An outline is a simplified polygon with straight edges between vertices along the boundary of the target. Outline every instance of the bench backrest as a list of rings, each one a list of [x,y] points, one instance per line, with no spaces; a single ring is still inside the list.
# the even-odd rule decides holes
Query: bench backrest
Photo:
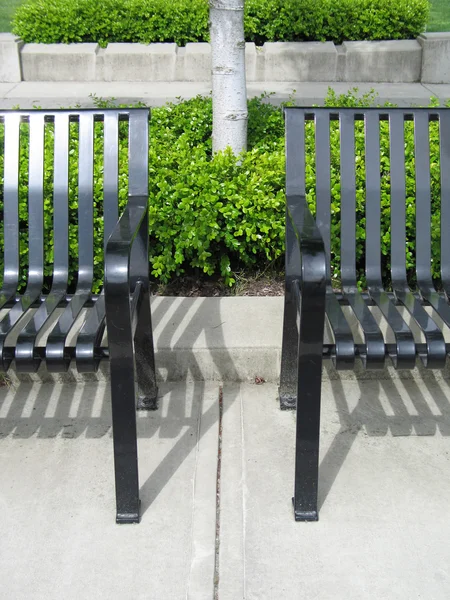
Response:
[[[94,242],[99,243],[102,220],[104,227],[104,245],[118,219],[119,207],[119,191],[128,177],[128,195],[148,195],[148,109],[106,109],[108,110],[0,111],[0,201],[3,197],[4,285],[17,287],[23,274],[28,271],[28,281],[42,281],[50,266],[44,259],[44,251],[48,251],[49,236],[53,235],[53,280],[62,285],[68,285],[70,260],[78,262],[78,281],[88,287],[92,287],[94,268]],[[78,225],[78,246],[75,257],[68,258],[73,244],[69,231],[70,221]],[[25,238],[28,249],[28,270],[20,260],[19,236]],[[123,183],[119,184],[119,153],[125,159],[128,147],[128,171],[122,169],[120,174]],[[128,136],[121,130],[123,121],[128,122]],[[53,214],[52,223],[48,218],[50,207]]]
[[[329,277],[339,277],[344,285],[354,286],[362,259],[361,239],[365,237],[365,273],[368,283],[376,285],[382,280],[382,255],[390,248],[390,266],[392,282],[406,280],[411,261],[415,262],[417,281],[430,281],[437,274],[432,262],[440,262],[440,271],[443,287],[450,293],[450,108],[286,108],[286,176],[288,197],[305,194],[316,213],[316,220],[324,240],[328,257]],[[340,274],[330,272],[330,252],[340,255]],[[409,254],[415,244],[415,257]],[[440,246],[433,241],[440,236]],[[410,240],[415,228],[415,240]]]

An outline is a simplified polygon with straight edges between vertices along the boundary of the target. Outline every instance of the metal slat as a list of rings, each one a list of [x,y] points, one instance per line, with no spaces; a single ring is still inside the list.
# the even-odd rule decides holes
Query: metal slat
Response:
[[[340,153],[341,185],[341,276],[343,287],[356,287],[356,182],[355,159],[355,143],[354,114],[345,112],[340,114]]]
[[[54,255],[53,290],[60,289],[65,292],[68,284],[69,254],[69,210],[68,206],[69,198],[69,117],[67,113],[56,114],[54,121],[54,178],[53,183]]]
[[[381,270],[381,190],[380,131],[380,113],[370,110],[365,116],[365,137],[366,195],[366,276],[370,297],[378,307],[387,321],[394,334],[396,342],[387,352],[392,362],[396,368],[413,368],[415,364],[415,344],[412,332],[395,307],[394,303],[385,292],[383,288]]]
[[[107,114],[105,119],[104,174],[105,252],[107,241],[117,223],[118,217],[118,151],[119,145],[118,114]],[[137,195],[147,195],[148,191],[148,113],[140,110],[136,115],[133,111],[129,117],[129,195],[133,195],[131,189]],[[95,348],[100,342],[105,326],[105,300],[103,291],[94,308],[90,311],[77,339],[77,347],[76,351],[77,367],[80,371],[87,372],[95,371],[99,365],[95,358]]]
[[[403,289],[408,289],[406,274],[406,212],[405,208],[406,190],[405,156],[404,147],[405,140],[404,133],[404,117],[402,112],[389,113],[390,143],[390,164],[391,198],[390,210],[391,216],[391,273],[394,288]]]
[[[129,196],[148,196],[148,156],[149,152],[148,121],[148,110],[134,111],[129,115]]]
[[[28,309],[41,297],[43,282],[43,163],[44,141],[44,115],[37,114],[29,116],[30,124],[29,147],[30,152],[29,169],[29,200],[28,204],[29,214],[29,237],[28,242],[29,272],[27,288],[14,305],[4,316],[0,324],[0,361],[2,370],[7,371],[10,365],[10,361],[4,354],[6,338],[17,323],[26,316]],[[12,133],[13,150],[18,163],[13,171],[14,179],[7,178],[5,189],[5,208],[8,214],[4,221],[9,232],[5,232],[5,262],[11,259],[6,257],[9,252],[7,246],[12,235],[17,235],[16,245],[19,241],[19,232],[15,226],[18,221],[18,197],[19,183],[18,179],[19,159],[18,152],[19,136],[18,122],[15,118]],[[11,217],[12,228],[8,228],[8,221]],[[8,158],[6,167],[11,166]],[[14,190],[14,181],[18,187]],[[17,219],[16,223],[12,222]]]
[[[426,293],[434,291],[431,273],[431,198],[430,173],[429,117],[427,112],[417,111],[414,115],[415,172],[416,180],[416,242],[415,246],[416,252],[416,270],[418,286],[422,293]]]
[[[286,125],[286,191],[288,202],[290,197],[297,196],[305,196],[305,121],[304,110],[299,109],[294,111],[290,110],[285,113]]]
[[[3,219],[4,223],[4,278],[3,285],[0,295],[0,308],[16,295],[19,278],[19,226],[18,209],[19,153],[19,137],[20,115],[16,114],[5,115],[4,136],[5,149],[4,158],[4,183],[3,187],[4,201]]]
[[[76,348],[75,352],[77,369],[80,372],[93,372],[97,371],[99,363],[96,353],[97,349],[100,345],[106,325],[105,297],[103,293],[99,297],[93,308],[89,309],[87,317],[77,337]]]
[[[366,256],[365,260],[366,276],[368,286],[375,285],[381,287],[382,283],[381,268],[381,189],[380,172],[381,168],[380,161],[380,125],[379,114],[375,112],[368,112],[365,117],[365,158],[366,180]]]
[[[81,311],[91,299],[91,293],[93,278],[93,174],[94,112],[86,112],[79,115],[78,200],[78,238],[79,254],[78,277],[77,287],[75,293],[61,315],[48,337],[46,347],[46,362],[48,370],[52,372],[66,372],[70,364],[70,358],[67,353],[66,339]],[[65,194],[65,188],[62,183],[61,195]],[[65,173],[65,161],[61,173]],[[61,175],[61,184],[63,181],[63,175]]]
[[[119,214],[118,205],[119,132],[119,114],[115,112],[107,112],[104,118],[104,132],[103,199],[104,231],[104,249],[106,253],[106,247],[109,237],[117,223]],[[75,353],[77,368],[80,372],[95,372],[100,364],[95,352],[101,341],[105,327],[105,305],[104,290],[100,296],[92,309],[89,310],[87,317],[78,335]]]
[[[79,119],[79,153],[78,176],[78,254],[79,258],[78,265],[78,284],[77,288],[79,291],[90,292],[92,287],[93,279],[93,161],[94,129],[94,123],[93,114],[89,113],[81,113]]]
[[[30,115],[29,120],[30,127],[29,148],[28,219],[29,226],[28,247],[29,266],[28,285],[33,287],[37,286],[41,292],[43,286],[44,270],[44,156],[44,115],[39,113]]]
[[[415,114],[415,153],[416,175],[416,273],[420,291],[424,299],[434,308],[446,325],[450,327],[450,307],[444,295],[437,293],[432,280],[431,265],[432,256],[431,251],[431,200],[430,147],[429,114],[418,110]],[[441,163],[441,179],[444,183],[441,187],[441,218],[444,222],[447,216],[446,212],[445,189],[445,173],[443,173]],[[446,244],[449,236],[446,231],[442,237],[441,243]],[[446,259],[446,255],[442,254],[441,260]]]
[[[428,350],[427,354],[421,357],[425,366],[429,368],[443,368],[446,360],[445,342],[441,330],[410,291],[407,281],[406,274],[406,185],[404,142],[404,113],[397,112],[390,115],[391,205],[391,269],[394,292],[397,300],[401,302],[415,320],[426,340]]]
[[[54,154],[53,197],[54,265],[52,287],[50,292],[20,333],[17,339],[15,356],[17,372],[36,372],[41,362],[41,357],[36,352],[36,338],[40,331],[58,306],[65,298],[68,282],[68,168],[69,146],[69,117],[67,113],[55,115],[54,122]]]
[[[450,237],[449,233],[450,229],[450,110],[441,110],[439,117],[440,155],[441,194],[441,267],[442,285],[448,297],[450,297]]]
[[[104,128],[104,173],[103,182],[104,198],[103,202],[104,226],[104,248],[106,251],[106,246],[108,239],[114,228],[118,220],[118,165],[119,143],[119,128],[118,113],[109,113],[105,113]]]
[[[316,221],[325,244],[327,260],[327,280],[331,281],[330,263],[331,249],[330,237],[331,227],[331,174],[330,151],[330,122],[328,113],[317,112],[315,115],[315,146],[316,192]]]
[[[361,356],[364,366],[370,369],[378,369],[383,368],[385,360],[385,348],[383,336],[373,316],[357,288],[356,281],[356,178],[355,155],[355,127],[354,114],[345,113],[340,116],[341,136],[341,240],[342,280],[345,296],[364,334],[366,351]]]
[[[333,335],[335,342],[335,353],[333,357],[333,363],[336,369],[343,370],[353,370],[355,361],[355,345],[350,326],[332,289],[330,286],[327,290],[326,301],[326,313]]]
[[[392,330],[396,340],[396,344],[390,346],[387,350],[389,356],[393,364],[396,369],[411,369],[415,367],[416,351],[416,346],[413,333],[396,308],[394,302],[383,289],[374,287],[369,289],[371,298],[378,307]]]

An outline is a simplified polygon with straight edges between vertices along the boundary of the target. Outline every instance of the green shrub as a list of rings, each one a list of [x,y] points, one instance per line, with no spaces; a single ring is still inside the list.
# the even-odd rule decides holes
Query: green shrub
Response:
[[[208,0],[106,0],[96,3],[91,0],[29,0],[18,7],[13,20],[13,31],[26,42],[53,43],[96,42],[105,47],[110,42],[175,42],[182,46],[188,42],[209,41],[208,20]],[[246,0],[244,25],[246,40],[262,44],[266,41],[294,41],[329,40],[339,43],[345,40],[363,40],[406,39],[416,37],[424,28],[429,14],[429,0]]]
[[[13,20],[13,30],[24,42],[55,43],[96,42],[103,46],[111,42],[137,42],[147,44],[153,42],[175,42],[182,46],[189,42],[194,42],[208,38],[208,0],[130,0],[103,0],[97,3],[90,0],[29,0],[18,7]]]
[[[283,254],[284,174],[283,119],[280,109],[269,109],[266,121],[272,123],[273,141],[264,140],[264,131],[251,135],[251,145],[240,166],[229,151],[211,159],[212,99],[199,97],[188,101],[153,109],[150,128],[149,175],[150,211],[150,262],[153,275],[163,282],[186,271],[197,269],[208,275],[221,274],[228,283],[232,283],[234,269],[253,267],[278,258]],[[102,206],[103,184],[102,156],[103,148],[102,124],[96,124],[94,148],[94,216],[95,222],[94,291],[101,289],[103,278],[103,210]],[[28,128],[26,124],[21,126],[20,182],[20,258],[22,283],[26,284],[28,263],[27,198],[28,172]],[[69,179],[70,190],[69,203],[71,221],[70,238],[70,264],[71,282],[75,281],[77,269],[77,168],[78,146],[77,124],[71,125]],[[53,254],[52,225],[53,127],[47,126],[45,142],[45,259],[47,276],[52,272]],[[121,124],[119,144],[119,194],[120,208],[124,207],[127,197],[127,145],[126,124]],[[0,125],[0,218],[3,210],[4,127]],[[250,101],[250,111],[255,119],[262,99]],[[3,249],[3,232],[0,228],[0,249]],[[96,101],[100,107],[108,106],[108,102]]]
[[[219,275],[229,284],[233,283],[233,273],[239,270],[262,270],[275,260],[280,267],[284,249],[285,192],[284,125],[282,110],[267,101],[267,97],[255,98],[249,102],[248,152],[242,155],[240,165],[230,151],[211,157],[211,131],[212,109],[211,99],[198,97],[191,100],[152,109],[149,156],[150,226],[150,262],[153,276],[163,283],[183,273],[202,272],[207,275]],[[103,223],[102,124],[96,124],[94,149],[95,291],[101,289],[103,278]],[[357,266],[360,286],[364,286],[365,204],[365,161],[363,123],[355,126],[356,154]],[[338,285],[340,258],[340,186],[339,129],[337,123],[332,125],[331,138],[332,223],[331,236],[331,265],[333,277]],[[381,123],[382,254],[385,282],[389,283],[390,223],[390,170],[388,125]],[[439,250],[440,182],[438,125],[432,122],[430,129],[432,212],[432,270],[434,278],[439,278],[440,256]],[[415,228],[415,173],[413,124],[408,122],[405,127],[407,210],[407,265],[413,280]],[[52,223],[53,129],[48,126],[45,141],[45,255],[47,276],[51,274],[53,258]],[[78,148],[76,124],[71,126],[70,157],[70,269],[73,282],[77,269],[77,178],[76,167]],[[28,258],[27,243],[27,126],[23,125],[20,161],[20,225],[22,282],[26,282]],[[307,157],[306,184],[307,200],[315,211],[315,151],[313,123],[308,123],[306,130]],[[121,124],[119,162],[120,206],[124,207],[127,197],[127,124]],[[325,105],[330,106],[367,106],[377,102],[374,94],[359,96],[356,90],[338,97],[330,90]],[[4,128],[0,125],[0,218],[3,210],[3,146]],[[0,248],[3,248],[3,229],[0,225]],[[97,106],[104,107],[110,104],[96,99]]]

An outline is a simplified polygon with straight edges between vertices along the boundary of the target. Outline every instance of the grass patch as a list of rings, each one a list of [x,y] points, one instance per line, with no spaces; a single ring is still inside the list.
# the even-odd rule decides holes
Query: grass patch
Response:
[[[431,0],[431,6],[430,15],[427,27],[427,31],[433,32],[434,31],[450,31],[450,0]]]
[[[19,5],[23,3],[23,0],[0,0],[0,32],[11,32],[11,21],[14,13],[16,9]]]

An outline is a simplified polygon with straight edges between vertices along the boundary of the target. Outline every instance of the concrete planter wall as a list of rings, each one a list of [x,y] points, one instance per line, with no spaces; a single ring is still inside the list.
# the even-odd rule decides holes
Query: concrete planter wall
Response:
[[[312,82],[325,81],[329,82],[450,83],[450,33],[425,33],[415,40],[368,42],[345,42],[339,47],[330,42],[285,42],[267,43],[262,47],[257,47],[252,43],[246,43],[246,59],[247,81],[252,82]],[[210,71],[211,49],[208,43],[191,43],[179,48],[176,44],[125,44],[113,43],[103,50],[96,44],[25,44],[10,34],[0,32],[0,82],[39,81],[196,81],[209,82],[211,77]]]

